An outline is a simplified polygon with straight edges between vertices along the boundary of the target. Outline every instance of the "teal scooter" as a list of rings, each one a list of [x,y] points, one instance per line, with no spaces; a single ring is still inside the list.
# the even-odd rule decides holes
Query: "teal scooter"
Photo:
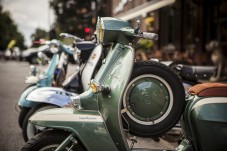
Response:
[[[32,84],[25,89],[21,95],[18,101],[18,106],[21,108],[18,121],[19,122],[19,126],[22,127],[24,119],[33,106],[37,105],[38,103],[27,100],[26,98],[30,93],[38,88],[43,87],[49,87],[53,86],[57,87],[61,86],[62,82],[64,81],[67,69],[68,61],[68,56],[71,55],[77,55],[78,49],[83,50],[87,50],[91,52],[90,50],[92,50],[95,46],[96,45],[92,42],[83,42],[83,40],[77,37],[67,34],[64,33],[61,35],[67,38],[73,38],[73,39],[78,42],[70,49],[56,40],[53,40],[49,42],[50,48],[53,52],[53,55],[51,59],[47,68],[42,76],[40,76],[35,84]],[[34,74],[36,74],[36,69],[32,68],[31,71]],[[86,57],[81,57],[83,61],[87,59],[88,57],[84,56]]]
[[[51,108],[56,108],[63,107],[71,102],[71,97],[75,96],[85,91],[89,88],[88,84],[92,78],[93,78],[96,73],[96,71],[100,68],[101,62],[105,55],[104,56],[103,50],[107,49],[109,49],[101,46],[103,45],[97,45],[92,51],[87,61],[84,63],[78,66],[77,67],[76,71],[68,78],[64,81],[61,88],[53,87],[41,87],[36,89],[27,95],[26,100],[38,104],[31,107],[31,108],[24,119],[23,125],[22,127],[24,140],[26,141],[31,138],[36,134],[43,130],[43,127],[39,127],[32,124],[28,122],[28,120],[34,113]],[[78,58],[83,58],[85,57],[80,55],[84,55],[84,51],[82,51],[78,56],[81,56]],[[79,61],[82,62],[84,61]]]
[[[142,138],[149,138],[159,136],[170,130],[179,120],[183,112],[185,105],[185,93],[181,81],[178,77],[170,68],[163,64],[155,61],[141,62],[134,62],[134,51],[133,44],[139,38],[144,38],[152,40],[157,40],[158,36],[153,33],[141,32],[139,23],[136,29],[132,28],[129,23],[122,20],[107,17],[98,19],[96,33],[100,44],[112,43],[112,47],[109,51],[106,59],[102,61],[102,65],[94,78],[89,84],[90,88],[81,94],[71,97],[71,107],[47,110],[38,112],[31,116],[30,122],[38,126],[46,127],[46,130],[37,135],[26,143],[22,149],[23,151],[34,150],[95,150],[106,150],[110,151],[121,150],[136,150],[134,147],[135,141],[128,138],[128,134]]]

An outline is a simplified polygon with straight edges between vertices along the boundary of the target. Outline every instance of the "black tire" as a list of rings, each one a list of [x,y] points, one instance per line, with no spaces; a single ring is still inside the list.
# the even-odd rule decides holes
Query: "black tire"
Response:
[[[19,107],[21,108],[21,112],[20,110],[18,121],[20,128],[22,128],[23,124],[23,122],[27,114],[31,108],[25,107]],[[30,84],[21,92],[23,92],[30,87],[35,85],[37,84]]]
[[[37,135],[31,139],[22,147],[21,151],[39,151],[41,150],[46,151],[43,149],[49,150],[47,149],[51,150],[50,149],[54,150],[70,135],[69,133],[65,131],[55,130],[52,130],[48,131],[44,131],[41,133]],[[74,146],[73,146],[72,150],[75,151],[86,151],[86,150],[80,142],[80,141],[76,140],[79,142]],[[70,146],[72,143],[65,149],[66,151]],[[49,148],[48,147],[49,145]]]
[[[60,107],[55,105],[49,104],[39,104],[39,105],[32,107],[28,113],[27,114],[23,122],[22,131],[23,137],[25,142],[26,142],[30,139],[37,134],[41,132],[41,130],[37,130],[35,126],[35,125],[32,124],[28,122],[29,118],[35,113],[41,111],[53,108],[57,108]]]
[[[148,137],[154,137],[159,136],[165,133],[171,129],[179,120],[183,111],[185,104],[185,94],[183,86],[181,81],[178,77],[170,68],[165,65],[158,62],[152,61],[148,61],[146,62],[135,62],[134,68],[131,76],[130,81],[124,93],[122,104],[122,116],[123,126],[132,134],[137,136]],[[168,97],[163,96],[164,104],[161,111],[154,115],[152,115],[154,111],[156,106],[161,99],[157,100],[158,97],[149,96],[146,103],[143,93],[139,93],[140,95],[136,98],[137,96],[132,94],[137,94],[138,91],[136,83],[141,79],[141,83],[146,83],[146,80],[150,80],[150,83],[154,84],[155,80],[159,82],[160,92],[165,92],[162,91],[163,85],[166,90],[165,93]],[[144,112],[144,105],[150,116],[141,118],[140,113]],[[134,100],[135,104],[133,104],[131,100]],[[147,78],[144,81],[142,78]],[[152,93],[156,93],[153,90]],[[150,105],[146,104],[150,103]],[[144,87],[140,88],[143,89]],[[149,93],[146,94],[150,95]]]
[[[21,112],[20,110],[18,121],[20,128],[22,128],[24,120],[27,114],[31,108],[23,107],[21,107]]]

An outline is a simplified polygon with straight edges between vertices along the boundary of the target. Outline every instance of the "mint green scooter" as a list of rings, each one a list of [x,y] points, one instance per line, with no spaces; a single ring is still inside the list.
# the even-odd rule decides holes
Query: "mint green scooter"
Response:
[[[23,146],[22,151],[34,150],[38,151],[57,150],[55,151],[66,150],[74,150],[111,151],[142,150],[133,148],[136,141],[130,141],[129,135],[144,138],[149,138],[159,136],[170,130],[179,120],[185,106],[185,92],[182,83],[176,74],[168,67],[163,64],[154,61],[142,62],[134,62],[134,53],[133,44],[140,38],[144,38],[152,40],[157,40],[158,36],[152,33],[140,32],[140,23],[135,30],[125,21],[107,17],[98,19],[96,33],[97,31],[98,40],[100,44],[105,44],[112,43],[112,47],[109,51],[106,59],[102,61],[102,65],[95,77],[89,84],[90,88],[80,95],[72,97],[71,107],[47,110],[36,113],[30,118],[30,123],[45,127],[47,129],[31,139]]]

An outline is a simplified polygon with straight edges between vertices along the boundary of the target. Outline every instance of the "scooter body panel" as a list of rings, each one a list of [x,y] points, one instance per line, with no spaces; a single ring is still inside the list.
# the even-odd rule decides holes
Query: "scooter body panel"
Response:
[[[189,101],[186,107],[186,111],[184,115],[185,123],[184,125],[188,125],[185,127],[186,131],[186,138],[192,138],[192,145],[195,151],[196,150],[207,151],[211,151],[216,150],[223,151],[227,150],[227,142],[226,144],[227,136],[227,99],[224,97],[208,97],[210,98],[202,97],[192,97]],[[214,139],[213,139],[212,135],[213,136],[219,136]]]
[[[43,76],[43,79],[38,80],[37,85],[40,87],[51,86],[52,79],[54,75],[55,70],[57,66],[59,59],[59,54],[55,53],[52,58],[49,65],[48,66]]]
[[[102,52],[103,48],[102,50],[102,45],[97,45],[92,52],[88,60],[88,61],[85,66],[81,75],[81,80],[83,87],[84,91],[88,89],[89,89],[88,83],[89,83],[94,73],[96,67],[98,63],[98,62],[100,59]]]
[[[114,142],[118,149],[119,150],[129,150],[126,139],[124,135],[125,132],[123,130],[121,118],[121,106],[123,93],[129,80],[133,68],[134,62],[134,51],[131,47],[122,45],[121,44],[117,44],[110,53],[111,58],[107,58],[106,63],[106,67],[105,65],[103,69],[101,69],[101,74],[98,74],[96,78],[93,80],[98,81],[103,85],[107,85],[111,88],[111,92],[108,95],[104,93],[101,93],[98,95],[99,109],[108,128],[108,130]]]
[[[114,143],[109,134],[103,119],[99,112],[91,111],[76,111],[72,108],[56,108],[58,109],[53,109],[42,111],[36,114],[35,114],[29,119],[31,123],[38,125],[52,128],[68,130],[73,133],[77,135],[77,136],[84,145],[85,146],[87,150],[97,151],[104,150],[112,151],[116,151],[117,149],[114,144]]]
[[[63,107],[65,105],[69,104],[71,102],[71,98],[72,96],[76,96],[77,94],[66,91],[61,88],[49,87],[40,87],[42,88],[38,88],[29,93],[27,97],[26,96],[26,100],[29,100],[30,102],[43,103],[53,104],[58,106]]]

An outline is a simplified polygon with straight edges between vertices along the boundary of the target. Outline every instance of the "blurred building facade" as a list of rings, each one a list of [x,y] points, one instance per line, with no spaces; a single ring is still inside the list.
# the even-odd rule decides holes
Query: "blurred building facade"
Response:
[[[136,20],[140,20],[142,24],[142,30],[144,31],[155,32],[159,34],[159,39],[156,45],[157,49],[168,48],[169,45],[173,46],[175,50],[179,50],[180,52],[189,51],[193,52],[202,53],[207,52],[207,44],[214,40],[217,41],[221,48],[219,49],[226,50],[224,53],[227,53],[227,5],[227,1],[223,0],[214,0],[210,1],[202,0],[112,0],[112,16],[125,20],[127,20],[131,22],[133,26],[136,26]]]

